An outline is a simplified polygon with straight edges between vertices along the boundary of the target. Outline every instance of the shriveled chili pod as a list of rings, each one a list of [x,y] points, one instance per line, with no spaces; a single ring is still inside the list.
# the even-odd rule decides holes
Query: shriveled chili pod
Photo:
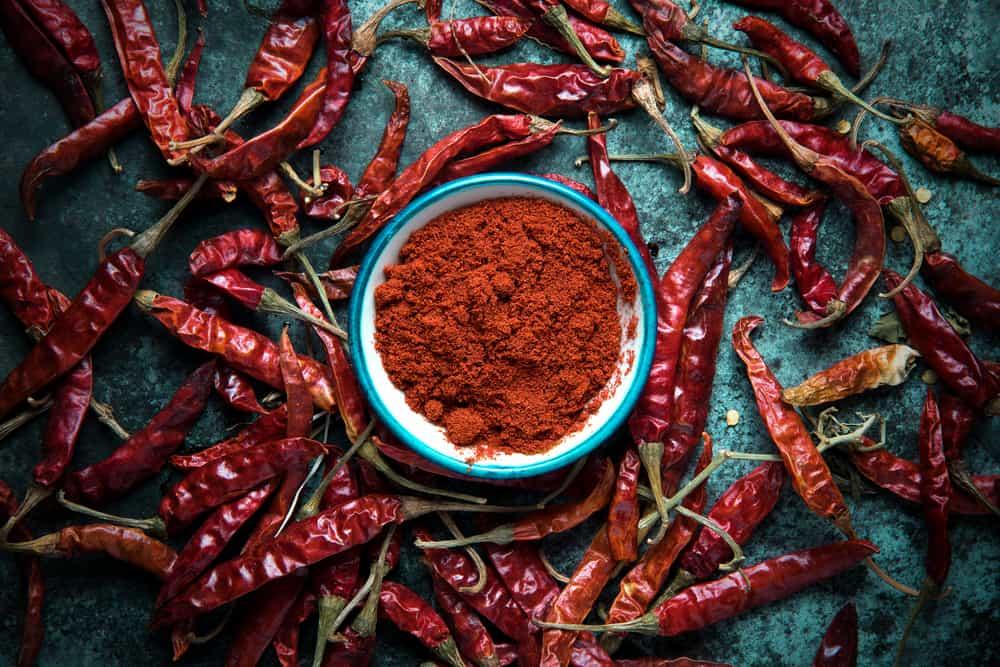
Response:
[[[944,384],[970,406],[987,414],[1000,413],[1000,379],[986,368],[942,315],[931,298],[912,284],[908,284],[893,297],[897,312],[907,333],[908,342],[921,353],[925,361],[935,372]],[[884,273],[888,287],[894,288],[902,282],[901,276],[886,269]]]
[[[782,397],[785,402],[795,406],[808,406],[834,402],[850,396],[882,386],[895,386],[904,382],[920,354],[909,346],[898,344],[884,346],[863,351],[837,362],[830,367],[811,376],[795,387],[787,388],[782,391]]]
[[[860,540],[847,540],[779,556],[739,570],[716,580],[697,584],[669,599],[638,619],[618,624],[592,626],[541,622],[542,626],[548,628],[566,628],[599,632],[617,631],[664,636],[673,636],[698,630],[757,607],[786,598],[810,586],[825,580],[851,568],[878,551],[872,543]]]
[[[190,117],[193,106],[198,74],[203,53],[206,42],[204,32],[199,31],[195,44],[185,60],[175,85],[174,93],[181,111]]]
[[[344,300],[349,297],[353,288],[359,266],[355,265],[318,274],[328,300],[332,302]],[[304,287],[312,296],[316,296],[314,287],[308,277],[302,273],[275,271],[276,276],[292,283]]]
[[[296,602],[308,580],[307,571],[303,569],[286,577],[272,582],[248,596],[243,607],[243,613],[237,615],[234,623],[236,630],[229,646],[225,664],[229,667],[247,667],[258,664]]]
[[[183,470],[189,470],[201,467],[210,462],[244,449],[278,439],[286,432],[287,422],[287,407],[282,403],[276,408],[263,415],[236,435],[192,454],[171,456],[169,462],[173,467]]]
[[[215,360],[205,363],[188,376],[169,401],[150,421],[143,429],[137,432],[105,459],[66,476],[64,488],[69,498],[90,505],[98,505],[119,497],[158,472],[167,462],[168,457],[181,447],[187,434],[203,411],[213,383]]]
[[[1000,153],[1000,128],[981,125],[965,117],[947,110],[924,105],[919,105],[892,98],[880,98],[893,107],[910,113],[949,138],[967,152]]]
[[[188,346],[216,354],[234,369],[278,389],[283,387],[280,372],[277,347],[271,340],[256,332],[233,324],[220,317],[198,309],[183,301],[148,291],[141,291],[136,296],[137,305],[159,321],[174,335]],[[304,375],[314,402],[318,407],[331,411],[336,404],[329,374],[320,363],[307,357],[300,357]]]
[[[173,178],[171,179],[143,179],[138,181],[135,186],[135,190],[149,197],[167,201],[175,201],[181,198],[192,187],[195,178]],[[202,202],[217,202],[230,203],[235,200],[238,190],[236,185],[230,182],[222,181],[209,181],[199,192],[196,199]]]
[[[397,38],[406,38],[421,44],[434,56],[449,57],[458,57],[489,54],[497,52],[509,47],[519,41],[530,29],[535,21],[514,16],[478,16],[468,18],[432,21],[428,28],[394,30],[383,33],[379,39]]]
[[[633,448],[628,448],[621,460],[615,485],[614,494],[609,505],[607,525],[612,552],[617,561],[634,561],[638,556],[638,547],[637,540],[640,511],[638,501],[638,482],[642,464],[637,451]]]
[[[847,602],[833,618],[821,642],[813,661],[813,667],[856,667],[858,654],[858,620],[856,607],[853,602]]]
[[[63,0],[25,0],[23,6],[74,67],[89,88],[96,104],[98,102],[101,73],[101,61],[92,35],[73,10]]]
[[[597,194],[587,186],[575,180],[561,174],[551,173],[541,174],[544,177],[566,186],[584,196],[594,201],[597,201]]]
[[[216,371],[213,380],[213,387],[216,394],[229,406],[239,411],[261,414],[267,414],[267,409],[260,405],[252,385],[245,376],[222,364]]]
[[[20,572],[26,600],[21,636],[21,642],[16,663],[17,667],[30,667],[36,663],[44,637],[44,626],[43,609],[45,597],[45,586],[38,559],[34,557],[25,557],[18,560],[18,565]],[[19,506],[13,491],[4,481],[0,479],[0,522],[4,522],[18,514]],[[33,539],[30,532],[22,523],[14,526],[10,536],[16,541],[25,541]]]
[[[860,76],[860,55],[851,28],[829,0],[732,0],[737,4],[755,9],[776,12],[791,24],[804,30],[812,35],[837,56],[841,63],[853,77]]]
[[[829,273],[815,258],[819,227],[828,204],[824,200],[797,213],[792,219],[790,233],[790,264],[797,292],[811,311],[821,315],[825,313],[827,304],[836,298],[837,284]]]
[[[311,429],[313,407],[311,398],[307,389],[300,364],[288,334],[287,324],[282,330],[279,345],[279,361],[286,397],[286,405],[288,413],[287,432],[287,437],[306,437]]]
[[[532,154],[552,144],[561,127],[558,123],[553,123],[550,127],[521,139],[515,139],[489,148],[479,153],[458,159],[448,164],[438,175],[437,182],[444,183],[467,176],[485,172],[504,164]]]
[[[918,118],[910,117],[899,126],[899,137],[902,147],[929,170],[936,173],[966,178],[994,186],[1000,185],[1000,180],[979,170],[953,140],[930,124]]]
[[[493,640],[479,616],[445,583],[436,577],[432,577],[432,585],[437,606],[445,616],[450,626],[462,656],[476,667],[499,667],[500,663]]]
[[[326,53],[326,72],[327,76],[323,102],[309,135],[299,142],[298,148],[303,149],[313,146],[325,138],[340,119],[346,109],[354,83],[355,72],[351,62],[353,33],[350,9],[346,0],[329,0],[322,3],[319,14]]]
[[[385,126],[380,143],[373,157],[369,162],[355,188],[354,197],[358,198],[379,194],[389,186],[397,170],[401,153],[406,136],[410,117],[410,99],[407,87],[400,82],[389,80],[381,81],[394,95],[394,108]]]
[[[382,583],[382,589],[379,595],[379,611],[393,622],[399,629],[412,635],[437,656],[453,667],[464,667],[464,662],[460,656],[456,642],[444,621],[431,606],[412,590],[401,584],[387,581]]]
[[[995,331],[1000,330],[1000,291],[973,275],[967,272],[955,256],[939,251],[925,253],[922,268],[922,274],[932,289],[938,295],[961,315],[970,321],[989,330]]]
[[[188,265],[193,276],[204,276],[228,268],[247,266],[273,266],[281,261],[281,250],[270,235],[260,229],[248,229],[235,230],[201,241],[191,253]]]

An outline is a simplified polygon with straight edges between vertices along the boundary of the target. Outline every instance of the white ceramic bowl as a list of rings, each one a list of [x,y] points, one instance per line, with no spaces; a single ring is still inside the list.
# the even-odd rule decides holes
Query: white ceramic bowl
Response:
[[[419,197],[393,219],[374,241],[360,268],[351,297],[349,334],[351,353],[362,389],[375,413],[397,438],[426,458],[453,471],[484,478],[510,478],[535,476],[567,465],[605,442],[626,419],[641,391],[651,366],[655,342],[656,323],[653,287],[636,248],[613,217],[593,201],[552,180],[526,174],[501,172],[472,176],[447,183]],[[458,448],[448,440],[443,429],[409,407],[402,391],[391,383],[375,345],[375,289],[385,281],[384,267],[398,262],[399,250],[413,232],[443,213],[484,200],[513,196],[542,198],[570,208],[609,232],[622,247],[608,249],[631,267],[638,287],[634,300],[627,303],[620,294],[618,309],[624,336],[618,367],[606,387],[607,397],[580,428],[566,435],[547,452],[536,454],[498,454],[491,458],[468,461],[472,448]]]

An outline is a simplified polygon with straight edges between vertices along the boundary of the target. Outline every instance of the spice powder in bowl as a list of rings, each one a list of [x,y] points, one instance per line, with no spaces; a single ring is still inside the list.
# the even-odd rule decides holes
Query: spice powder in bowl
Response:
[[[547,451],[564,436],[580,428],[600,404],[618,364],[623,331],[617,308],[619,296],[631,303],[635,296],[635,279],[628,267],[615,262],[616,283],[605,247],[617,241],[573,211],[547,200],[523,196],[483,201],[442,214],[414,232],[400,250],[398,263],[385,267],[386,281],[375,289],[375,344],[390,380],[404,393],[407,405],[444,429],[452,444],[469,449],[470,460],[502,453],[537,454]]]

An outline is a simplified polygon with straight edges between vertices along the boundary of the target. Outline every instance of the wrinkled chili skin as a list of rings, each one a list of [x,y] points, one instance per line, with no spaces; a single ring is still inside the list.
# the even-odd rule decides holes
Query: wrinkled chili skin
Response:
[[[684,323],[687,317],[689,305],[707,272],[732,233],[742,205],[735,197],[730,196],[723,200],[709,219],[699,230],[666,272],[660,282],[657,297],[657,309],[658,331],[653,363],[648,379],[635,409],[629,419],[629,428],[634,443],[662,442],[669,427],[672,412],[673,396]]]
[[[756,16],[745,16],[732,25],[735,30],[745,33],[754,47],[772,56],[785,67],[791,80],[807,86],[815,84],[822,74],[830,71],[830,67],[815,53],[779,29],[772,23]]]
[[[38,557],[24,556],[17,560],[24,586],[26,599],[23,620],[20,649],[18,654],[17,667],[32,667],[36,662],[41,649],[44,637],[44,627],[43,610],[45,595],[45,588]],[[6,522],[18,509],[19,504],[12,489],[0,478],[0,522]],[[11,535],[15,541],[25,541],[33,537],[23,522],[14,525]]]
[[[498,166],[532,154],[550,145],[560,129],[559,125],[554,125],[549,128],[540,132],[534,133],[522,139],[513,140],[487,149],[480,153],[456,160],[447,165],[439,174],[437,182],[444,183],[463,177],[488,171]]]
[[[100,553],[143,570],[162,580],[168,576],[176,559],[176,553],[172,548],[137,529],[108,524],[86,524],[88,525],[70,526],[58,531],[55,549],[59,556],[70,558],[81,554]]]
[[[228,297],[237,302],[249,310],[254,311],[259,307],[265,292],[264,286],[251,279],[244,273],[238,269],[230,268],[207,275],[201,278],[206,284],[213,286]]]
[[[249,447],[259,445],[269,441],[280,439],[287,429],[287,407],[282,404],[273,410],[264,414],[254,422],[234,436],[192,454],[171,456],[169,462],[173,467],[183,470],[189,470],[201,467],[210,462]]]
[[[267,411],[257,400],[254,389],[247,377],[223,365],[217,369],[213,381],[213,387],[216,393],[228,406],[241,411],[266,415]]]
[[[899,126],[899,139],[904,150],[919,161],[930,171],[941,174],[962,175],[970,170],[971,165],[965,153],[946,135],[938,130],[932,125],[918,118],[912,118]]]
[[[932,299],[911,283],[894,296],[893,300],[911,345],[921,353],[925,361],[951,390],[970,406],[982,411],[1000,395],[1000,379],[988,370],[969,348],[938,310]],[[889,270],[884,270],[887,287],[893,289],[901,283],[901,276]]]
[[[32,75],[44,84],[55,95],[73,127],[80,127],[93,120],[96,113],[83,81],[75,66],[60,50],[43,28],[31,17],[25,4],[16,0],[1,0],[0,5],[0,23],[11,47]]]
[[[169,143],[187,140],[190,130],[173,93],[173,89],[167,78],[160,55],[160,45],[142,0],[100,0],[107,16],[115,46],[130,94],[153,140],[165,158],[170,159],[177,157],[177,153],[169,148]]]
[[[807,189],[793,182],[786,180],[760,164],[745,152],[722,145],[711,148],[714,154],[747,181],[754,190],[779,204],[797,208],[814,206],[824,198],[819,191]]]
[[[73,11],[63,0],[27,0],[22,4],[34,18],[45,30],[48,36],[58,45],[65,56],[80,74],[92,78],[99,76],[101,66],[100,57],[93,38],[90,32]]]
[[[765,252],[774,264],[775,274],[771,287],[772,291],[780,291],[787,286],[789,279],[789,251],[776,219],[746,185],[730,168],[720,161],[705,155],[698,155],[691,164],[698,186],[719,202],[730,196],[737,196],[741,202],[739,217],[740,224],[751,234],[760,241]]]
[[[144,272],[145,260],[128,247],[109,256],[100,264],[93,277],[67,308],[55,321],[51,329],[32,349],[17,367],[11,371],[0,387],[0,417],[4,416],[24,400],[67,372],[83,359],[130,301]]]
[[[235,624],[237,628],[231,641],[225,663],[226,667],[252,667],[257,664],[281,627],[285,618],[292,608],[307,582],[306,570],[300,570],[268,584],[250,595],[245,602],[242,614],[238,615]]]
[[[817,650],[813,663],[813,667],[856,667],[858,650],[858,622],[856,606],[853,602],[848,602],[840,610],[832,620]]]
[[[290,524],[281,535],[259,546],[257,550],[221,564],[208,571],[186,590],[159,610],[154,618],[154,627],[164,627],[193,616],[205,613],[237,599],[272,581],[286,576],[297,570],[371,540],[388,524],[402,522],[401,503],[395,496],[369,495],[319,513],[309,519]]]
[[[157,607],[173,598],[204,571],[218,556],[235,535],[261,507],[278,485],[272,479],[243,496],[219,507],[208,517],[202,523],[189,539],[178,555],[177,560],[169,575],[164,581],[157,598]]]
[[[376,153],[366,167],[354,190],[354,198],[380,194],[389,186],[397,170],[409,123],[411,110],[410,99],[407,87],[402,83],[391,80],[383,80],[383,84],[390,89],[394,97],[394,108],[386,124]]]
[[[323,165],[320,169],[320,181],[327,188],[322,196],[314,198],[304,192],[299,192],[305,212],[309,217],[331,221],[336,221],[344,211],[344,205],[351,197],[353,190],[349,177],[342,169],[333,165]]]
[[[316,19],[311,16],[296,16],[287,12],[284,3],[272,17],[256,54],[247,71],[244,87],[255,90],[270,101],[275,101],[285,94],[300,78],[308,65],[320,35],[320,27]]]
[[[642,463],[635,448],[628,448],[620,463],[613,496],[609,505],[607,527],[612,553],[616,560],[633,561],[638,557],[638,525],[640,514],[638,499],[638,484]]]
[[[809,406],[832,403],[880,386],[894,386],[903,382],[919,354],[914,349],[902,344],[892,344],[865,350],[836,362],[829,367],[814,374],[796,386],[783,390],[783,400],[795,406]]]
[[[949,463],[961,459],[964,446],[976,420],[975,411],[949,392],[942,392],[939,398],[939,408],[944,446],[945,456]]]
[[[1000,331],[1000,291],[964,270],[957,257],[940,251],[925,253],[922,267],[922,274],[935,293],[962,315],[975,324],[992,331]]]
[[[952,494],[951,480],[945,455],[940,413],[933,390],[929,386],[921,415],[918,439],[919,445],[921,479],[920,494],[925,523],[928,533],[928,549],[925,565],[927,576],[939,590],[944,586],[951,563],[951,548],[948,530],[949,505]]]
[[[271,236],[259,229],[238,229],[201,241],[190,254],[188,265],[192,275],[200,277],[228,268],[247,266],[273,266],[281,261],[282,251]]]
[[[497,667],[498,659],[494,642],[488,631],[476,613],[446,584],[436,577],[432,577],[432,585],[437,606],[445,616],[452,630],[461,654],[476,667]]]
[[[734,348],[744,363],[752,386],[760,415],[791,476],[793,487],[812,512],[839,525],[843,522],[849,522],[849,512],[842,495],[834,480],[826,463],[819,453],[799,415],[781,399],[782,387],[750,340],[750,333],[764,320],[757,316],[747,316],[738,321],[733,330],[732,339]]]
[[[729,574],[717,580],[696,584],[664,602],[653,611],[658,621],[658,633],[663,636],[673,636],[700,629],[762,605],[786,598],[807,587],[847,570],[878,551],[873,544],[860,540],[847,540],[779,556]]]
[[[597,201],[597,194],[587,186],[579,182],[557,173],[547,173],[540,176],[561,184],[594,201]]]
[[[818,232],[826,207],[826,200],[820,202],[795,214],[792,219],[790,233],[790,264],[798,293],[812,312],[821,315],[826,313],[827,304],[837,297],[837,285],[831,275],[815,258]]]
[[[50,327],[55,317],[54,305],[49,297],[48,288],[38,275],[30,259],[6,230],[0,228],[0,299],[10,308],[14,315],[26,329],[36,328],[41,334]]]
[[[312,414],[312,401],[305,383],[300,365],[286,328],[282,332],[279,343],[279,363],[286,396],[286,404],[288,417],[286,437],[306,437],[311,430]]]
[[[717,67],[701,60],[661,37],[656,26],[646,19],[644,26],[647,32],[647,40],[664,76],[674,89],[691,103],[699,106],[703,111],[735,120],[747,120],[761,118],[762,114],[757,107],[743,71]],[[811,96],[791,91],[769,81],[757,78],[756,83],[769,107],[777,117],[802,121],[814,120],[817,116],[816,104]]]
[[[89,409],[93,386],[93,373],[90,358],[86,357],[66,375],[53,394],[53,404],[42,440],[42,459],[37,463],[32,472],[33,479],[38,486],[45,488],[53,488],[62,478],[71,461],[80,429]]]
[[[246,449],[215,460],[195,469],[164,493],[157,512],[165,523],[169,534],[177,533],[206,511],[249,493],[263,483],[286,474],[289,470],[306,468],[311,461],[325,452],[324,447],[318,442],[304,438],[295,438],[269,442]]]
[[[559,593],[559,587],[546,570],[537,545],[522,543],[513,543],[508,545],[486,544],[486,550],[492,564],[503,583],[522,610],[531,618],[543,618]]]
[[[432,650],[451,637],[451,633],[441,616],[425,601],[416,593],[402,584],[390,581],[384,581],[379,598],[380,603],[379,611],[392,621],[399,629],[410,634],[419,640],[426,647]]]
[[[933,123],[936,129],[957,143],[965,150],[971,152],[1000,153],[1000,128],[980,125],[960,115],[944,110],[934,110]]]
[[[197,81],[197,77],[206,40],[203,32],[199,32],[197,39],[186,59],[174,87],[174,93],[181,111],[187,116],[191,116]]]
[[[738,4],[756,9],[776,12],[793,25],[802,29],[814,36],[835,55],[848,72],[855,78],[860,77],[860,54],[850,26],[829,0],[733,0]]]
[[[32,159],[22,174],[20,185],[21,202],[30,221],[36,218],[38,192],[43,182],[49,178],[71,173],[81,164],[104,154],[111,147],[142,125],[142,118],[132,98],[127,97],[104,111],[100,115],[49,146]]]
[[[220,317],[198,309],[183,301],[159,295],[154,298],[149,312],[176,337],[188,346],[218,355],[230,366],[236,370],[278,389],[283,387],[280,371],[278,347],[271,340],[256,332],[233,324]],[[311,358],[300,356],[304,376],[316,405],[325,410],[332,410],[335,405],[335,400],[329,373],[320,363]]]
[[[533,21],[513,16],[479,16],[463,19],[431,22],[430,27],[427,48],[433,55],[447,57],[464,57],[463,50],[470,55],[481,55],[494,53],[510,46],[519,41],[531,28]]]
[[[632,88],[640,76],[637,72],[616,68],[605,78],[596,75],[584,65],[520,63],[491,67],[470,65],[447,59],[435,57],[435,62],[470,93],[513,110],[548,117],[580,117],[591,111],[604,115],[611,114],[633,108],[635,103],[631,95]]]
[[[194,178],[174,178],[170,179],[158,179],[154,180],[142,179],[136,182],[135,190],[149,197],[167,201],[176,201],[183,197],[194,183]],[[233,183],[222,181],[207,181],[196,195],[196,200],[204,202],[220,202],[229,203],[233,201],[237,194],[237,186]]]
[[[347,0],[327,0],[322,3],[320,14],[326,52],[326,63],[327,79],[322,105],[309,135],[298,144],[297,148],[301,150],[311,147],[323,140],[341,118],[346,109],[354,83],[355,73],[351,61],[353,33],[351,15]]]

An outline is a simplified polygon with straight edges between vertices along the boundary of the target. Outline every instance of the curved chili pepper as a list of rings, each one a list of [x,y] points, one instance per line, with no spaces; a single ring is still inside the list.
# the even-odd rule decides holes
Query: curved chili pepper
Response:
[[[237,628],[226,658],[226,667],[251,667],[258,664],[264,653],[280,629],[285,619],[291,611],[308,580],[306,570],[300,571],[272,582],[248,596],[243,612],[235,623]]]
[[[320,27],[313,16],[304,16],[296,11],[290,11],[292,3],[285,1],[269,19],[268,28],[248,69],[243,88],[256,90],[267,101],[276,101],[295,84],[305,71],[320,35]]]
[[[382,583],[382,589],[379,595],[379,612],[388,618],[401,630],[413,636],[423,645],[448,664],[457,667],[464,667],[464,662],[459,655],[456,642],[444,621],[431,606],[412,590],[399,583],[387,581]]]
[[[385,33],[379,39],[398,37],[410,39],[421,44],[435,56],[456,57],[490,54],[506,49],[520,40],[530,29],[535,21],[514,16],[477,16],[444,21],[438,20],[431,21],[429,27],[424,29],[396,30]]]
[[[18,561],[26,597],[20,646],[16,667],[30,667],[36,663],[44,637],[44,627],[43,610],[45,595],[45,587],[38,558],[24,557]],[[0,521],[4,522],[17,514],[19,509],[18,503],[12,490],[4,481],[0,479]],[[22,524],[15,524],[11,534],[17,540],[24,541],[32,539],[31,532]]]
[[[918,105],[891,98],[886,98],[886,102],[892,106],[906,111],[934,128],[957,144],[963,149],[969,152],[996,153],[1000,152],[1000,128],[984,126],[976,123],[965,117],[946,110],[924,105]]]
[[[284,475],[290,470],[305,470],[313,459],[325,453],[325,449],[321,443],[305,438],[292,438],[246,447],[242,450],[211,461],[193,470],[165,493],[159,504],[158,514],[165,522],[168,534],[175,534],[205,512],[247,494],[265,482]]]
[[[510,109],[542,116],[572,117],[583,115],[590,111],[605,115],[633,108],[632,88],[640,76],[637,72],[620,68],[612,69],[607,77],[601,77],[583,65],[520,63],[490,67],[466,64],[435,56],[434,62],[472,94]]]
[[[1000,394],[1000,378],[989,372],[941,314],[932,299],[912,284],[908,284],[893,297],[897,312],[906,331],[910,344],[920,352],[926,362],[952,391],[969,405],[988,414],[992,414],[1000,410],[997,399]],[[888,287],[894,288],[901,283],[900,275],[886,269],[884,273]]]
[[[278,389],[283,387],[280,371],[277,345],[259,333],[233,324],[220,317],[198,309],[183,301],[147,291],[136,294],[136,301],[140,307],[159,321],[176,337],[190,347],[216,354],[234,369]],[[314,402],[323,410],[332,410],[336,403],[329,375],[320,363],[310,358],[299,356],[302,370]]]
[[[281,261],[282,252],[271,236],[259,229],[238,229],[201,241],[191,253],[189,257],[188,265],[192,275],[200,277],[228,268],[247,266],[273,266]]]
[[[516,139],[487,149],[479,153],[453,161],[442,170],[437,179],[437,183],[443,183],[467,176],[484,172],[503,164],[534,153],[550,145],[561,128],[560,124],[552,124],[549,128],[530,135],[522,139]]]
[[[402,171],[392,184],[376,198],[364,219],[344,238],[331,259],[331,266],[336,265],[349,251],[358,246],[379,230],[387,221],[409,203],[415,195],[432,182],[446,165],[458,155],[478,150],[484,147],[501,141],[527,137],[532,131],[532,119],[526,115],[491,115],[477,123],[447,135],[422,153],[420,157]]]
[[[196,41],[182,67],[174,88],[174,93],[181,111],[189,117],[192,112],[193,102],[197,81],[197,77],[204,48],[206,42],[204,32],[199,31]]]
[[[286,405],[288,414],[287,437],[306,437],[311,430],[312,414],[312,401],[305,383],[300,364],[288,334],[287,325],[283,328],[279,344],[279,363],[286,396]]]
[[[94,276],[61,315],[57,318],[49,332],[40,339],[20,364],[10,372],[0,387],[0,417],[6,415],[17,405],[77,365],[86,355],[129,302],[144,272],[145,262],[141,254],[129,247],[107,257],[99,266]]]
[[[782,400],[782,387],[750,340],[750,334],[764,319],[757,316],[747,316],[738,321],[733,330],[732,339],[734,348],[744,363],[754,392],[758,409],[772,440],[777,448],[792,479],[793,487],[812,512],[833,522],[838,528],[847,533],[851,531],[849,511],[825,461],[819,453],[799,415]]]
[[[181,111],[163,67],[158,40],[142,0],[100,0],[107,16],[113,39],[131,96],[148,130],[153,141],[168,160],[178,156],[170,147],[171,143],[188,139],[189,127]]]
[[[614,493],[609,506],[607,525],[609,540],[614,558],[619,561],[634,561],[638,556],[638,525],[640,514],[638,499],[638,483],[642,464],[638,454],[634,448],[628,448],[622,458],[615,485]]]
[[[1000,185],[1000,179],[984,174],[971,162],[966,154],[945,134],[919,118],[911,117],[899,125],[899,136],[902,147],[912,156],[917,159],[929,170],[936,173],[963,177],[982,182],[993,186]]]
[[[612,169],[607,150],[605,133],[599,133],[587,136],[588,150],[598,201],[615,218],[628,234],[639,252],[650,275],[655,277],[657,272],[645,240],[642,235],[638,214],[633,200],[625,185]],[[601,127],[600,115],[592,112],[588,114],[588,129],[595,130]]]
[[[25,8],[44,30],[49,38],[58,45],[63,54],[80,74],[93,86],[100,78],[101,61],[92,35],[73,10],[61,0],[27,0],[22,3]]]
[[[183,470],[189,470],[202,467],[208,463],[238,451],[270,441],[279,439],[286,432],[287,420],[287,407],[282,404],[273,410],[263,415],[232,438],[223,441],[193,454],[171,456],[169,462],[173,467]]]
[[[496,653],[496,647],[492,638],[479,617],[449,586],[436,577],[431,577],[435,599],[439,608],[446,617],[462,655],[476,667],[499,667],[500,663]]]
[[[119,497],[158,472],[167,461],[168,457],[181,446],[188,432],[204,410],[212,385],[215,369],[214,360],[202,365],[187,377],[164,408],[159,411],[144,428],[136,433],[105,459],[67,476],[64,487],[68,497],[90,505],[98,505]]]
[[[813,667],[856,667],[858,648],[858,622],[856,606],[853,602],[848,602],[840,610],[832,620],[823,638],[813,661]]]
[[[350,11],[346,0],[333,0],[322,3],[321,18],[327,59],[326,64],[327,79],[322,106],[309,135],[298,143],[297,149],[308,148],[322,141],[341,118],[347,106],[354,81],[355,74],[351,61],[353,31]]]
[[[541,176],[566,186],[584,196],[594,201],[597,201],[597,194],[587,186],[579,182],[557,173],[546,173]]]
[[[258,401],[253,387],[247,377],[222,364],[217,370],[213,378],[213,387],[216,394],[230,407],[243,412],[249,412],[263,415],[269,412]]]
[[[325,190],[322,196],[314,197],[304,191],[299,191],[307,215],[311,217],[333,221],[339,219],[345,204],[351,197],[353,190],[349,177],[342,169],[333,165],[322,165],[320,169],[320,183]]]
[[[836,56],[851,75],[855,77],[860,76],[860,54],[850,27],[829,0],[733,0],[738,4],[757,9],[776,12],[793,25],[804,30],[814,36]]]
[[[839,361],[830,367],[811,376],[797,386],[783,390],[782,397],[785,402],[795,406],[814,405],[833,402],[881,386],[895,386],[904,382],[920,353],[905,345],[888,345],[863,351]]]
[[[958,259],[952,255],[939,251],[925,254],[921,272],[933,290],[960,314],[972,322],[992,331],[1000,330],[1000,291],[969,273],[962,267]]]
[[[792,218],[790,234],[790,264],[798,293],[812,312],[821,315],[825,314],[827,304],[836,298],[837,286],[833,278],[815,258],[818,232],[827,204],[824,199],[816,204],[798,213]]]
[[[47,285],[42,281],[30,259],[7,231],[0,229],[0,299],[10,308],[14,315],[26,329],[42,335],[50,328],[56,316],[56,310]]]
[[[394,95],[394,108],[386,124],[379,146],[358,182],[354,192],[355,198],[379,194],[389,186],[397,170],[402,148],[406,137],[410,115],[410,99],[407,87],[402,83],[390,80],[383,80],[382,82]]]
[[[58,100],[73,127],[80,127],[92,121],[96,114],[93,104],[78,70],[46,32],[29,13],[30,3],[23,3],[18,0],[1,0],[0,5],[0,23],[11,47],[18,55],[31,74],[49,88]]]
[[[149,197],[167,201],[177,201],[191,189],[195,179],[191,178],[172,178],[174,179],[140,180],[136,183],[135,190]],[[237,186],[231,182],[221,181],[209,181],[201,188],[196,196],[196,200],[207,202],[219,202],[230,203],[235,200],[237,193]]]

